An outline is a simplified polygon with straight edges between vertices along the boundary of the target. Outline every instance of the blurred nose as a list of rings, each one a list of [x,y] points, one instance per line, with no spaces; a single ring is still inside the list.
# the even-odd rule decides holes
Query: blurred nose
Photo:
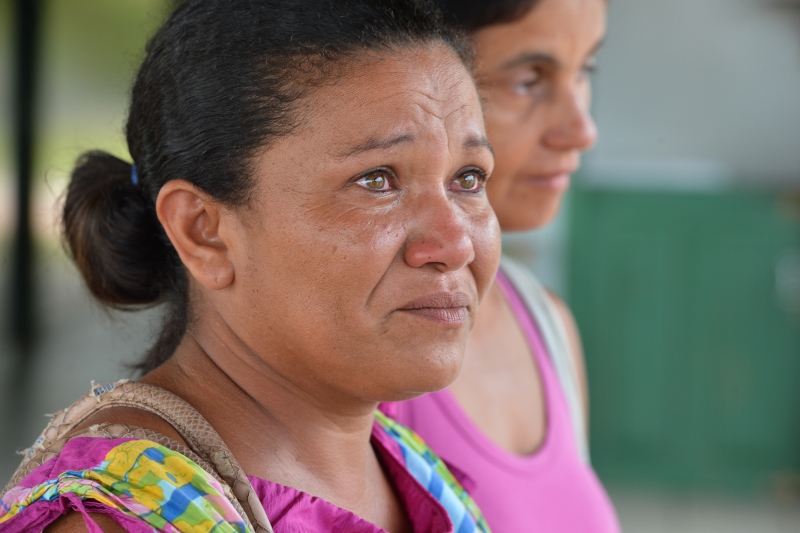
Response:
[[[598,133],[596,125],[589,111],[589,98],[580,91],[574,88],[565,91],[561,94],[554,115],[553,125],[545,135],[544,142],[550,148],[556,150],[570,150],[585,151],[592,147],[596,141]]]
[[[456,271],[472,263],[475,258],[475,252],[466,217],[447,196],[444,194],[436,198],[429,197],[419,204],[414,221],[403,251],[405,262],[414,269],[430,265],[441,272]]]

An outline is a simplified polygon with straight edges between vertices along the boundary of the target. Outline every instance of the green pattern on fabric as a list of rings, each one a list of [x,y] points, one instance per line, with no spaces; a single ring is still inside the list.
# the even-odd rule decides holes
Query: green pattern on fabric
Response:
[[[429,467],[432,472],[417,472],[416,466],[422,463],[415,460],[413,468],[410,459],[406,458],[407,467],[414,477],[429,490],[431,475],[438,475],[454,494],[469,516],[474,524],[474,528],[484,533],[490,533],[490,529],[479,508],[470,495],[456,479],[445,464],[421,438],[412,430],[395,421],[379,411],[376,414],[376,422],[396,441],[403,447],[404,454],[410,452],[414,453]],[[460,522],[464,519],[459,516],[459,509],[453,509],[453,505],[443,497],[434,493],[445,508],[453,521],[457,532],[463,531]]]
[[[154,528],[170,533],[239,533],[252,532],[224,494],[224,490],[217,480],[185,456],[148,440],[132,440],[119,445],[110,450],[99,465],[85,470],[63,472],[58,477],[31,488],[15,487],[4,496],[0,510],[0,524],[9,520],[37,501],[53,501],[69,493],[85,500],[92,500],[144,521]]]

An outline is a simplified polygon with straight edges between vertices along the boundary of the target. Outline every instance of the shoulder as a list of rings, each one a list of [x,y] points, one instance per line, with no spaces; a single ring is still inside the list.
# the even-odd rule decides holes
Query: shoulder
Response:
[[[543,310],[548,311],[554,307],[557,314],[556,318],[560,319],[564,324],[568,335],[577,337],[577,326],[570,310],[566,303],[555,293],[543,285],[539,279],[529,267],[510,257],[503,255],[501,259],[500,272],[510,281],[516,292],[540,300],[547,300],[551,306],[545,305]],[[573,339],[569,339],[571,346]]]
[[[48,526],[42,531],[45,533],[91,533],[83,516],[80,513],[74,512],[61,517]],[[100,514],[90,514],[91,518],[103,533],[125,533],[126,531],[123,527],[118,524],[109,516]]]
[[[588,426],[588,416],[589,402],[588,381],[584,353],[579,331],[577,324],[571,311],[567,304],[556,294],[549,290],[548,295],[553,303],[565,327],[567,338],[570,348],[571,359],[580,390],[584,414],[586,418],[585,422]]]
[[[563,327],[555,326],[551,332],[563,340],[567,356],[578,386],[584,408],[584,413],[588,413],[588,387],[583,349],[578,326],[568,305],[555,293],[545,287],[528,267],[509,257],[503,256],[501,263],[501,271],[509,280],[519,294],[530,303],[529,308],[534,317],[541,327],[550,324],[560,323]]]
[[[71,430],[68,436],[73,436],[94,426],[102,424],[118,424],[146,429],[159,433],[171,439],[184,446],[188,446],[186,442],[174,427],[157,415],[139,409],[128,407],[109,407],[90,416]]]
[[[540,304],[535,306],[539,311],[551,315],[555,314],[555,319],[559,319],[565,326],[569,335],[577,334],[577,327],[573,316],[567,304],[555,293],[546,287],[529,267],[512,258],[504,255],[501,260],[500,272],[508,279],[515,291],[522,296],[530,298]]]
[[[566,303],[557,295],[548,289],[547,293],[555,308],[565,328],[568,341],[574,364],[579,373],[583,375],[585,365],[584,361],[583,350],[579,329],[575,320],[574,316]],[[581,375],[581,381],[586,379]]]
[[[157,444],[149,441],[126,438],[106,438],[82,432],[77,437],[59,441],[31,458],[30,470],[24,478],[4,494],[0,503],[0,529],[12,533],[28,531],[33,523],[48,532],[98,531],[109,532],[126,531],[116,523],[120,520],[131,522],[133,519],[125,515],[126,495],[113,499],[107,499],[113,485],[138,466],[140,453],[152,448],[158,448]],[[95,524],[88,526],[83,516],[93,512],[91,519]]]
[[[557,311],[560,319],[562,320],[567,330],[568,335],[578,337],[578,327],[573,315],[568,305],[564,302],[562,298],[549,289],[546,289],[547,294]]]
[[[221,520],[244,527],[244,522],[238,510],[232,506],[221,483],[190,458],[147,438],[108,438],[90,435],[105,432],[108,425],[69,440],[54,459],[55,465],[43,465],[3,497],[0,513],[0,522],[7,522],[9,533],[27,531],[27,525],[37,523],[55,532],[88,531],[97,532],[98,528],[86,524],[84,517],[89,513],[102,513],[92,518],[101,531],[126,531],[129,526],[138,531],[151,522],[151,516],[170,517],[170,523],[190,517],[204,524],[218,524]],[[124,483],[124,493],[116,491],[120,483]],[[182,494],[178,499],[172,494]]]

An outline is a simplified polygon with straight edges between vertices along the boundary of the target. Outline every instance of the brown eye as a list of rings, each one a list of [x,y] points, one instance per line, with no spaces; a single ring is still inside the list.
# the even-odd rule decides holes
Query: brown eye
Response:
[[[386,191],[391,189],[389,177],[386,172],[381,171],[379,172],[374,172],[359,179],[356,183],[372,191]]]
[[[484,177],[482,172],[474,170],[463,173],[454,180],[455,190],[474,192],[479,192],[482,188]]]

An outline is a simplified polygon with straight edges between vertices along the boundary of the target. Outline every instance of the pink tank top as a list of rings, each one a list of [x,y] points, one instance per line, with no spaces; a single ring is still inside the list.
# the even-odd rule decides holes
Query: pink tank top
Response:
[[[386,406],[386,410],[400,422],[413,429],[450,465],[465,475],[467,487],[480,508],[494,533],[517,533],[530,531],[540,533],[618,533],[620,529],[615,512],[608,496],[592,468],[581,460],[576,444],[567,404],[537,328],[525,305],[505,277],[499,272],[497,280],[504,292],[529,342],[542,379],[548,425],[544,442],[538,451],[529,456],[516,455],[497,446],[477,428],[447,389],[408,401]]]

